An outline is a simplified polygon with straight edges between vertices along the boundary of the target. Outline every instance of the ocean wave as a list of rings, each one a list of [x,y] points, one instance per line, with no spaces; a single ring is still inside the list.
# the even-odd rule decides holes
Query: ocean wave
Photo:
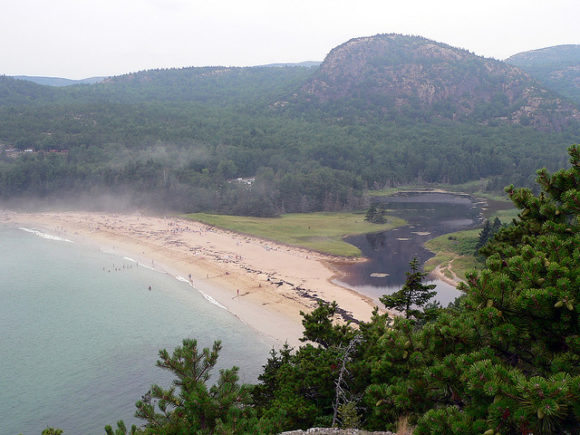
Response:
[[[209,302],[227,311],[230,311],[225,306],[221,304],[212,297],[209,295],[198,289],[197,289],[202,296]]]
[[[142,267],[149,270],[161,273],[167,273],[162,271],[161,271],[155,268],[139,262],[137,262],[138,266]]]
[[[228,308],[223,305],[217,301],[211,296],[196,288],[196,289],[207,301],[216,306],[229,312]],[[193,283],[189,280],[179,275],[175,277],[178,281],[183,282],[188,284],[194,288]]]
[[[181,276],[176,276],[176,279],[179,281],[189,284],[191,284],[189,280]]]
[[[26,232],[31,233],[37,236],[48,240],[61,241],[69,243],[74,243],[73,241],[68,239],[53,235],[36,230],[23,227],[19,227],[19,230],[25,231]]]
[[[126,256],[124,256],[123,259],[124,259],[131,262],[136,263],[138,263],[138,261]]]

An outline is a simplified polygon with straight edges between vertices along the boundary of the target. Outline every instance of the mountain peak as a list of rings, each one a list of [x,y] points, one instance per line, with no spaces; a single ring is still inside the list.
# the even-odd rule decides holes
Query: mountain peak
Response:
[[[387,117],[408,116],[413,117],[467,120],[485,123],[496,122],[532,125],[544,129],[556,129],[573,119],[580,121],[580,113],[571,105],[560,100],[558,96],[543,88],[519,68],[497,60],[484,58],[467,51],[421,37],[396,34],[381,34],[373,36],[352,39],[332,50],[312,78],[303,86],[299,97],[314,104],[331,105],[348,101],[350,108],[378,111]]]

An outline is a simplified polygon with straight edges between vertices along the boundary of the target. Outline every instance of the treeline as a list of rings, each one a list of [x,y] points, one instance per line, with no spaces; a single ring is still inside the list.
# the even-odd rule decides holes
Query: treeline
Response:
[[[259,212],[265,215],[296,211],[335,210],[360,207],[364,190],[410,183],[440,183],[455,184],[486,177],[488,190],[499,190],[510,181],[530,186],[535,168],[541,163],[551,169],[562,166],[566,161],[565,147],[578,132],[573,129],[558,133],[539,132],[530,128],[471,124],[439,120],[421,121],[404,115],[392,120],[328,118],[328,113],[284,111],[282,95],[290,95],[311,72],[310,68],[289,67],[285,68],[207,68],[145,72],[99,84],[51,89],[6,78],[0,80],[0,92],[12,97],[0,101],[0,199],[35,198],[45,199],[68,198],[73,202],[79,197],[98,193],[118,195],[126,193],[130,206],[173,209],[180,211]],[[6,151],[11,149],[32,151],[15,158]],[[255,178],[255,183],[237,184],[236,178]]]

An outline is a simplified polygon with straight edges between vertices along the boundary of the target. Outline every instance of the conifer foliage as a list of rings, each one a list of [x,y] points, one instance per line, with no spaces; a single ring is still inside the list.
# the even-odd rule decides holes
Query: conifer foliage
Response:
[[[371,369],[371,383],[366,390],[370,427],[379,428],[405,414],[416,426],[415,432],[421,434],[576,433],[580,425],[580,294],[580,235],[578,218],[580,213],[580,148],[576,145],[570,149],[572,168],[551,175],[544,169],[537,173],[542,192],[536,196],[528,189],[505,188],[520,213],[512,225],[502,229],[481,251],[486,257],[486,269],[470,274],[463,288],[466,294],[458,307],[441,311],[436,320],[413,332],[406,321],[396,318],[393,327],[378,339],[376,348],[365,358],[367,362],[378,360]]]
[[[502,225],[500,220],[496,217],[493,222],[493,224],[488,220],[485,221],[484,226],[481,232],[480,231],[479,239],[475,247],[476,251],[477,251],[487,244],[495,235],[501,228]]]
[[[136,404],[137,410],[135,415],[146,422],[143,428],[137,429],[134,425],[129,433],[121,420],[115,433],[109,425],[105,428],[108,435],[124,435],[128,433],[154,434],[159,435],[180,434],[249,433],[253,432],[256,421],[253,410],[250,406],[250,391],[248,386],[238,384],[237,367],[220,371],[218,381],[212,386],[207,385],[211,371],[216,364],[221,346],[219,341],[214,342],[212,349],[206,348],[200,351],[196,340],[184,339],[183,345],[176,348],[171,355],[165,350],[160,351],[157,366],[171,371],[176,377],[172,386],[167,390],[155,384]]]
[[[580,147],[570,147],[572,167],[551,175],[545,170],[539,171],[540,194],[536,196],[528,189],[507,188],[508,194],[521,212],[513,224],[498,231],[481,251],[486,258],[486,266],[482,271],[469,274],[462,299],[446,309],[432,308],[428,318],[417,302],[416,312],[402,297],[408,289],[423,290],[426,297],[433,290],[422,283],[423,276],[413,262],[405,286],[399,293],[380,299],[389,307],[398,309],[406,315],[393,319],[377,311],[370,322],[360,324],[361,343],[347,365],[352,376],[348,388],[352,397],[361,397],[356,403],[357,419],[363,427],[373,430],[396,429],[397,421],[404,417],[417,434],[506,434],[576,433],[580,423],[580,294],[580,235],[578,218],[580,210]],[[333,309],[319,307],[315,330],[310,327],[309,337],[333,337],[315,349],[304,347],[287,358],[277,371],[268,374],[276,380],[270,393],[278,407],[291,399],[309,409],[309,416],[293,414],[294,408],[287,407],[285,429],[308,427],[325,420],[330,399],[328,385],[313,382],[322,379],[337,379],[340,356],[338,346],[352,336],[352,331],[339,331],[325,318],[332,316]],[[312,367],[311,355],[315,350],[318,365]],[[267,404],[259,413],[272,413]]]
[[[400,290],[390,295],[384,295],[379,300],[388,308],[394,309],[404,314],[406,319],[412,318],[417,319],[423,316],[422,307],[432,298],[436,295],[436,291],[432,290],[437,286],[423,284],[422,281],[427,274],[420,271],[418,260],[415,256],[410,263],[411,271],[406,273],[407,277],[405,284]]]

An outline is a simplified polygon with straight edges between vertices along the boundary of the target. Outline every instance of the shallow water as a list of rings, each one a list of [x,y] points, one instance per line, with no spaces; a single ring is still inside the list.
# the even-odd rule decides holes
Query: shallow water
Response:
[[[415,256],[421,265],[434,255],[423,246],[426,241],[444,234],[476,227],[482,220],[484,203],[478,202],[467,196],[441,193],[410,193],[402,195],[379,198],[375,199],[386,206],[389,214],[405,219],[409,224],[389,231],[347,237],[346,241],[358,247],[369,261],[339,267],[344,276],[336,282],[369,296],[378,302],[379,297],[385,294],[390,294],[400,289],[404,283],[409,269],[409,263]],[[452,286],[440,280],[428,281],[436,286],[437,293],[436,299],[444,306],[462,294]]]
[[[222,339],[223,349],[218,365],[223,368],[238,365],[242,382],[255,382],[274,342],[244,324],[230,313],[210,302],[188,284],[162,273],[137,265],[134,261],[47,235],[8,227],[0,227],[0,360],[0,434],[39,434],[48,426],[60,427],[67,434],[103,434],[105,424],[115,424],[121,417],[128,423],[141,423],[133,417],[136,402],[154,382],[168,387],[172,377],[154,365],[160,348],[174,349],[185,337],[196,338],[203,347],[211,346],[214,340]]]

